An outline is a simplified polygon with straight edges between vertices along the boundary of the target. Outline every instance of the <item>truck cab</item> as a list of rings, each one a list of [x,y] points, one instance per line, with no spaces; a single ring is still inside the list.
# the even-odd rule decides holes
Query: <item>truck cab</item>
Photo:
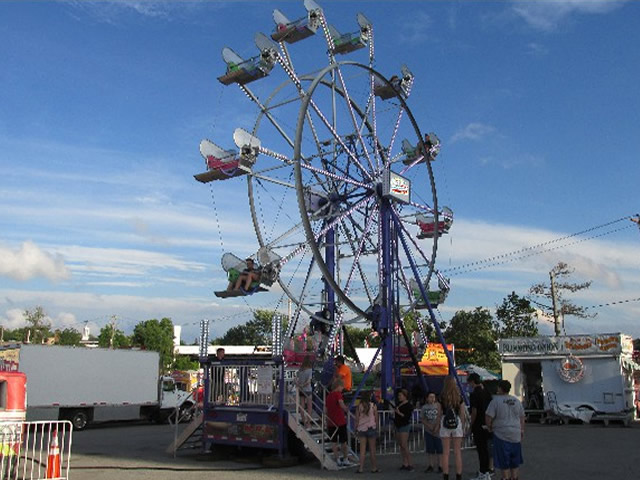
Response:
[[[173,377],[164,375],[160,378],[160,389],[161,393],[160,400],[160,406],[161,418],[165,418],[171,420],[175,417],[175,411],[177,410],[180,421],[190,421],[192,414],[192,408],[195,404],[192,393],[184,391],[179,389]]]

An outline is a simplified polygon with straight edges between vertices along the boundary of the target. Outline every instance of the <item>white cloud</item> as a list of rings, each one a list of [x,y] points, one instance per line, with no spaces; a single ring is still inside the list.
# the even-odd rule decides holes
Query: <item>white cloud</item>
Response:
[[[581,14],[604,14],[620,7],[625,1],[607,0],[544,0],[532,1],[518,0],[513,2],[512,7],[512,11],[529,25],[537,30],[548,31],[554,30],[572,15]]]
[[[19,249],[12,249],[4,246],[0,246],[0,275],[5,276],[20,281],[25,281],[40,277],[53,281],[68,279],[71,276],[69,270],[65,264],[64,259],[59,253],[53,254],[44,251],[31,241],[25,241]]]
[[[518,154],[494,156],[492,155],[486,155],[479,158],[480,164],[484,166],[489,165],[497,165],[505,169],[509,169],[524,165],[530,167],[539,167],[545,164],[544,157],[529,153],[518,153]]]
[[[539,43],[535,42],[531,42],[527,44],[526,49],[527,53],[533,56],[541,57],[542,56],[547,55],[549,51],[548,51],[547,47]]]
[[[4,328],[11,329],[22,328],[28,325],[27,324],[24,315],[25,310],[34,308],[31,306],[26,306],[23,308],[13,308],[7,309],[4,313],[4,315],[0,314],[0,323]],[[72,313],[62,311],[58,313],[53,317],[51,316],[45,311],[44,322],[50,324],[53,329],[75,328],[78,329],[78,322],[75,315]]]
[[[176,5],[171,2],[152,0],[103,1],[97,2],[91,2],[76,0],[68,0],[67,3],[79,11],[103,23],[114,24],[121,18],[124,13],[130,12],[134,12],[140,16],[154,18],[170,18],[170,14],[175,11]],[[180,2],[185,4],[188,2]]]
[[[485,124],[478,122],[472,122],[456,132],[452,137],[449,143],[452,143],[463,140],[479,140],[485,136],[494,133],[496,129],[492,125]]]
[[[21,328],[25,326],[24,313],[24,309],[16,308],[12,308],[5,311],[5,315],[0,317],[0,322],[2,326],[8,329],[12,329]]]
[[[410,16],[406,16],[400,19],[399,38],[400,42],[407,43],[420,43],[429,38],[429,30],[433,23],[432,19],[426,12],[413,10]]]

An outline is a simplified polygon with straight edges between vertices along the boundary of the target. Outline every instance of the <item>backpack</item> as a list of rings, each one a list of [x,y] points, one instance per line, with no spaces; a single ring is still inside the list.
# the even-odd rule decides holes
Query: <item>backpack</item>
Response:
[[[444,414],[443,422],[443,426],[448,429],[455,430],[458,426],[458,420],[457,416],[455,412],[452,407],[447,407]]]

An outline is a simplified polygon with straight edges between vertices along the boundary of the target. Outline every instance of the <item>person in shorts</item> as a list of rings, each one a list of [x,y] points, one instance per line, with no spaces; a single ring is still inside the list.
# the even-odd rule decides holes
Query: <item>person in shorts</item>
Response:
[[[493,455],[495,468],[502,470],[502,480],[518,480],[519,467],[523,462],[521,443],[524,436],[524,409],[521,403],[515,396],[509,395],[511,388],[510,382],[506,380],[499,380],[497,394],[493,398],[486,409],[486,424],[490,432],[493,432]]]
[[[360,459],[358,473],[363,473],[367,446],[368,444],[370,453],[372,473],[376,473],[380,471],[377,466],[376,455],[376,439],[378,435],[379,425],[379,421],[377,408],[375,404],[371,402],[371,392],[366,391],[362,391],[359,398],[359,403],[356,409],[356,428],[359,444],[360,442]]]
[[[462,441],[464,437],[465,425],[465,411],[466,407],[457,385],[455,378],[449,374],[444,380],[444,384],[440,399],[442,408],[442,413],[439,419],[440,427],[440,435],[443,445],[443,451],[441,464],[443,472],[443,480],[449,480],[449,456],[451,448],[453,449],[455,462],[456,474],[456,480],[462,480]],[[448,426],[446,421],[450,410],[452,414],[452,418],[455,418],[455,427]]]
[[[440,427],[438,420],[443,412],[434,392],[429,392],[426,397],[425,402],[421,409],[421,417],[424,427],[425,437],[425,448],[427,456],[427,465],[426,473],[437,471],[441,474],[442,470],[440,465],[441,461],[441,456],[443,451],[442,442],[439,435]]]
[[[411,455],[408,442],[411,429],[411,423],[413,410],[413,406],[409,401],[409,392],[405,389],[400,389],[397,393],[397,404],[394,409],[394,423],[396,431],[396,440],[399,446],[402,462],[401,470],[412,471],[415,469],[412,465]]]
[[[345,413],[349,410],[344,402],[342,393],[343,389],[343,385],[341,379],[337,379],[333,382],[331,391],[327,396],[325,402],[325,408],[327,415],[327,432],[332,442],[332,448],[334,459],[339,467],[350,465],[347,454],[347,422]],[[339,454],[340,449],[342,453],[341,458]]]

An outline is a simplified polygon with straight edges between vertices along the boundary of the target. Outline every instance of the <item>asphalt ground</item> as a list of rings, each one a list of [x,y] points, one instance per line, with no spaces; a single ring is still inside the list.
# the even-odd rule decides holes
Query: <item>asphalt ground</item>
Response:
[[[328,478],[342,478],[408,479],[440,479],[441,475],[424,473],[426,458],[424,454],[414,454],[413,459],[416,468],[414,472],[399,471],[400,461],[398,454],[379,457],[380,474],[355,475],[355,468],[336,472],[323,471],[316,460],[285,467],[267,467],[258,456],[249,452],[221,452],[217,455],[180,451],[176,458],[165,452],[174,437],[174,428],[169,425],[119,424],[93,426],[83,432],[74,432],[69,479],[75,480],[88,479],[94,480],[113,479],[195,480],[212,479],[247,480],[251,479],[274,480]],[[628,428],[617,425],[549,425],[527,424],[523,445],[524,463],[521,469],[520,480],[548,479],[553,480],[640,480],[640,423]],[[475,450],[463,451],[463,480],[474,477],[478,464]]]

